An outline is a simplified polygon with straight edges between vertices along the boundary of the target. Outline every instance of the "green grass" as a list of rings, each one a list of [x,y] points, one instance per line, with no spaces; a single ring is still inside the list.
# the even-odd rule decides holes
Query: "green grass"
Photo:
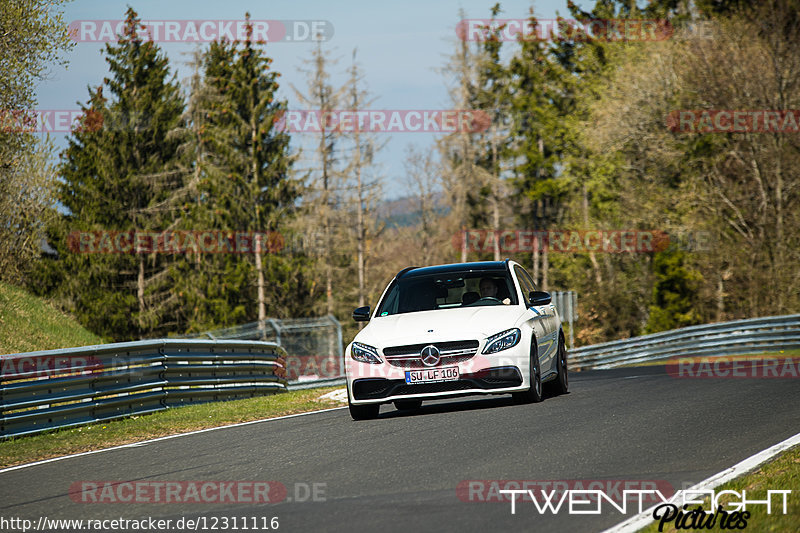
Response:
[[[318,399],[321,395],[341,387],[327,387],[303,390],[239,400],[184,406],[146,415],[86,425],[69,429],[55,430],[40,434],[0,441],[0,467],[6,467],[48,458],[93,450],[201,429],[340,406],[339,402]]]
[[[766,499],[766,490],[793,490],[788,497],[787,515],[782,514],[782,505],[777,497],[773,497],[772,514],[767,514],[765,505],[748,505],[747,510],[752,514],[747,520],[746,532],[750,533],[767,532],[800,532],[800,447],[795,447],[762,466],[753,472],[740,477],[715,489],[718,493],[723,490],[733,490],[739,492],[746,490],[748,499]],[[658,532],[658,522],[654,521],[652,525],[642,529],[641,532],[652,533]],[[673,522],[665,525],[663,531],[672,533],[677,531]],[[732,501],[732,497],[724,495],[719,498],[720,504]],[[702,531],[722,531],[718,524],[712,529],[702,529]],[[707,498],[703,505],[705,510],[711,510],[709,502]],[[679,531],[692,531],[683,529]]]
[[[103,343],[103,339],[91,333],[84,328],[72,317],[59,310],[53,304],[27,293],[22,289],[0,282],[0,354],[14,353],[81,346]]]
[[[772,358],[781,359],[787,357],[795,357],[800,356],[800,349],[795,349],[791,350],[781,350],[773,352],[766,352],[747,354],[736,354],[720,356],[706,355],[695,357],[699,360],[711,360],[716,357],[721,357],[729,360],[740,359],[744,359],[748,360],[753,359]],[[620,365],[618,368],[628,367],[653,366],[665,365],[675,360],[676,358],[671,358]],[[678,358],[683,359],[693,358],[691,356],[679,356]]]

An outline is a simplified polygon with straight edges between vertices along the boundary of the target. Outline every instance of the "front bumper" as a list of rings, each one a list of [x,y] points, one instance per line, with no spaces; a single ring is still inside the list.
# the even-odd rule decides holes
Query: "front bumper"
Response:
[[[397,399],[486,393],[509,392],[521,388],[523,384],[522,374],[516,366],[490,368],[471,374],[461,375],[459,380],[430,383],[407,384],[404,379],[370,378],[362,378],[353,380],[350,386],[352,401],[373,403],[377,401],[385,402]]]
[[[379,364],[372,364],[356,361],[351,356],[351,344],[345,349],[345,364],[348,394],[351,404],[387,403],[403,399],[429,399],[441,397],[476,394],[502,394],[526,390],[529,386],[530,339],[523,337],[517,345],[494,354],[482,354],[487,339],[453,341],[446,339],[406,345],[407,351],[416,351],[430,342],[440,348],[443,356],[440,364],[433,367],[425,367],[420,360],[402,362],[395,359],[397,351],[394,346],[389,348],[379,347],[378,352],[383,361]],[[406,384],[406,371],[457,366],[459,373],[459,380]],[[472,354],[462,353],[468,346]]]

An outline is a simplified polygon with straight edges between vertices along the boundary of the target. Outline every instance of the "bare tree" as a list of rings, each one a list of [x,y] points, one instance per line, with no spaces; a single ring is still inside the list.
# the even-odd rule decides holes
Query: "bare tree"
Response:
[[[420,261],[423,266],[433,264],[441,253],[437,248],[436,243],[441,239],[442,227],[440,223],[441,216],[437,211],[437,199],[442,196],[441,178],[443,169],[434,152],[421,150],[410,144],[406,149],[406,157],[404,165],[409,190],[417,204],[419,216],[419,222],[416,234],[421,255]]]
[[[351,142],[350,162],[343,172],[353,183],[349,189],[356,212],[355,237],[356,245],[357,293],[358,307],[365,306],[367,296],[367,245],[375,227],[375,211],[374,207],[380,198],[380,179],[369,180],[368,171],[373,170],[374,156],[386,143],[379,143],[375,137],[367,131],[363,131],[360,122],[356,121],[352,132],[344,132]],[[366,90],[361,89],[365,79],[356,62],[356,49],[353,50],[347,98],[349,105],[353,111],[362,111],[368,109],[372,102]]]
[[[329,65],[336,63],[322,49],[321,41],[318,41],[310,60],[305,61],[311,68],[302,70],[308,75],[308,93],[304,94],[293,86],[299,100],[308,107],[309,112],[318,113],[320,130],[314,150],[317,165],[311,169],[314,176],[311,191],[315,193],[308,207],[308,217],[314,226],[310,229],[315,232],[318,226],[322,226],[323,234],[321,255],[326,297],[326,314],[333,314],[335,309],[333,292],[334,276],[334,211],[338,203],[340,174],[336,167],[337,159],[337,144],[340,140],[341,133],[337,125],[326,119],[329,113],[338,109],[346,87],[334,89],[330,81]]]
[[[471,215],[468,200],[470,194],[479,190],[493,179],[491,174],[475,163],[479,152],[479,143],[469,128],[461,127],[458,131],[443,137],[436,142],[442,160],[446,165],[442,178],[451,215],[451,227],[454,232],[464,232],[471,223]],[[478,53],[471,50],[466,39],[460,39],[457,44],[457,49],[441,72],[445,75],[455,79],[455,84],[449,88],[450,99],[454,108],[460,110],[471,110],[476,94],[476,88]],[[460,257],[462,262],[467,261],[468,251],[466,235],[462,235]],[[460,16],[465,19],[465,13],[461,9]]]
[[[54,166],[52,142],[48,139],[25,145],[25,150],[15,154],[16,164],[6,169],[2,169],[0,176],[0,279],[16,283],[22,283],[31,264],[41,253],[47,223],[55,214],[56,182],[56,170]]]

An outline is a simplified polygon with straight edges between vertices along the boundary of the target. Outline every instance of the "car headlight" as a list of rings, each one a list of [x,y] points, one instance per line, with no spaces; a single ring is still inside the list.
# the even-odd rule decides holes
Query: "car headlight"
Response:
[[[486,346],[482,352],[484,354],[491,354],[499,352],[515,346],[519,341],[521,337],[521,332],[519,328],[514,328],[495,334],[488,338]]]
[[[383,363],[377,352],[376,348],[371,346],[355,342],[353,342],[351,348],[351,356],[354,360],[365,363],[376,364]]]

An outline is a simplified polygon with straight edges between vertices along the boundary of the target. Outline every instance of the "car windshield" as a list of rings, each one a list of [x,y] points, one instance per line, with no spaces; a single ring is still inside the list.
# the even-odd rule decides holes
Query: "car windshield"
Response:
[[[413,312],[453,308],[504,305],[517,305],[517,298],[513,283],[508,273],[495,271],[487,272],[469,271],[407,277],[396,281],[386,295],[377,312],[377,316],[383,316]]]

